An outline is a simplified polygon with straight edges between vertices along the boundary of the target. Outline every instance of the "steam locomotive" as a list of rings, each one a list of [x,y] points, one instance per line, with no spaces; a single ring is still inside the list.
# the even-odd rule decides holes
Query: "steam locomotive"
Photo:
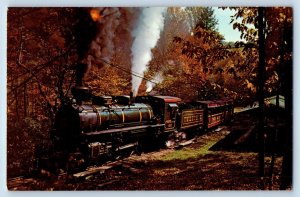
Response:
[[[140,153],[146,147],[154,145],[165,145],[169,147],[175,147],[197,133],[219,125],[230,120],[233,114],[233,102],[230,100],[208,101],[199,101],[184,103],[180,98],[169,96],[138,96],[133,100],[133,96],[94,96],[90,94],[89,89],[76,86],[72,91],[74,98],[62,105],[57,113],[52,137],[56,150],[62,150],[68,154],[69,161],[84,162],[94,162],[106,157],[113,157],[129,150],[134,150]]]

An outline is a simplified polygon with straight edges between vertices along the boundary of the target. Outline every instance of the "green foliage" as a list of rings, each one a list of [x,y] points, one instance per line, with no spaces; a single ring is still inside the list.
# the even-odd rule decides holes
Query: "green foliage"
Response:
[[[216,31],[217,29],[218,22],[216,18],[215,19],[214,11],[212,7],[186,7],[187,11],[192,14],[196,25],[195,27],[198,28],[196,27],[202,28],[208,30]]]
[[[194,148],[186,148],[186,147],[180,150],[176,150],[170,153],[163,156],[163,157],[159,159],[163,161],[180,160],[187,160],[193,158],[197,158],[197,157],[205,155],[209,153],[209,149],[215,142],[216,141],[212,141],[210,142],[206,142],[208,143],[204,146],[196,149]]]

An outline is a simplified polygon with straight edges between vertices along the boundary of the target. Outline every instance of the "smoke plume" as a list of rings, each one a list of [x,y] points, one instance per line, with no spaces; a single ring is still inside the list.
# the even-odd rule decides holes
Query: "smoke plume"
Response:
[[[119,62],[128,62],[128,58],[131,54],[130,49],[132,45],[132,30],[137,20],[140,10],[137,8],[123,8],[111,7],[103,8],[79,8],[77,12],[78,16],[75,18],[79,19],[74,29],[75,35],[75,39],[77,46],[79,66],[77,68],[77,81],[83,83],[91,66],[96,66],[101,68],[104,64],[103,60],[109,63],[112,59],[118,57]],[[128,69],[131,66],[129,62],[127,64]],[[83,70],[82,65],[88,65]]]
[[[153,7],[149,8],[144,8],[141,12],[138,20],[137,25],[133,32],[134,41],[131,49],[133,57],[132,60],[132,73],[140,75],[142,77],[144,76],[144,72],[147,70],[147,66],[152,57],[151,49],[155,47],[158,40],[160,36],[160,33],[163,28],[164,24],[164,14],[167,8],[163,7]],[[138,92],[139,87],[143,79],[132,74],[132,87],[133,95],[136,96]]]
[[[94,63],[97,64],[101,64],[101,62],[99,62],[99,58],[103,58],[107,61],[109,61],[114,53],[115,43],[114,45],[115,33],[120,24],[120,18],[121,14],[120,12],[120,8],[97,8],[99,13],[99,17],[97,18],[96,16],[95,21],[97,24],[98,29],[98,33],[94,40],[91,42],[87,60],[88,65],[90,65]]]

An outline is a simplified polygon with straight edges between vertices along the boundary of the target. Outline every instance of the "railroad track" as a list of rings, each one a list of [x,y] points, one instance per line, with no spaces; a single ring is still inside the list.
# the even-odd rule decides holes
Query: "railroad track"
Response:
[[[118,167],[122,167],[127,169],[128,170],[133,173],[140,173],[142,170],[132,167],[135,162],[140,162],[140,156],[136,155],[131,155],[131,156],[121,159],[114,161],[105,162],[105,163],[100,166],[93,166],[87,167],[87,169],[83,171],[75,173],[71,176],[76,179],[80,179],[94,174],[101,173],[105,173],[105,171]],[[179,143],[177,149],[187,146],[191,144],[195,141],[195,138]],[[157,152],[150,152],[148,153],[143,153],[144,158],[145,157],[148,157]]]
[[[91,166],[86,169],[86,170],[79,172],[76,173],[72,175],[75,179],[80,179],[94,174],[105,173],[105,171],[110,170],[117,167],[122,167],[128,170],[133,173],[140,173],[142,170],[132,167],[136,162],[141,162],[141,156],[135,155],[129,155],[131,156],[125,158],[114,161],[110,161],[105,163],[100,166]],[[174,149],[179,149],[192,144],[197,141],[196,137],[193,138],[180,143],[178,143],[178,146]],[[143,157],[150,158],[154,154],[158,152],[156,150],[155,152],[143,153]],[[218,132],[224,129],[226,127],[222,126],[213,130],[213,131]]]

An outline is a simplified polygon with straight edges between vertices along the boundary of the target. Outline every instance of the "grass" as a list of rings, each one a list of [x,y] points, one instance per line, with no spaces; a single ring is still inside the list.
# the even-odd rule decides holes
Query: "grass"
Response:
[[[197,157],[205,155],[209,153],[210,153],[209,148],[215,144],[215,141],[209,141],[205,146],[197,148],[198,149],[190,148],[185,148],[178,150],[176,150],[165,155],[160,158],[160,160],[164,161],[179,160],[185,160],[193,158],[197,158]]]

